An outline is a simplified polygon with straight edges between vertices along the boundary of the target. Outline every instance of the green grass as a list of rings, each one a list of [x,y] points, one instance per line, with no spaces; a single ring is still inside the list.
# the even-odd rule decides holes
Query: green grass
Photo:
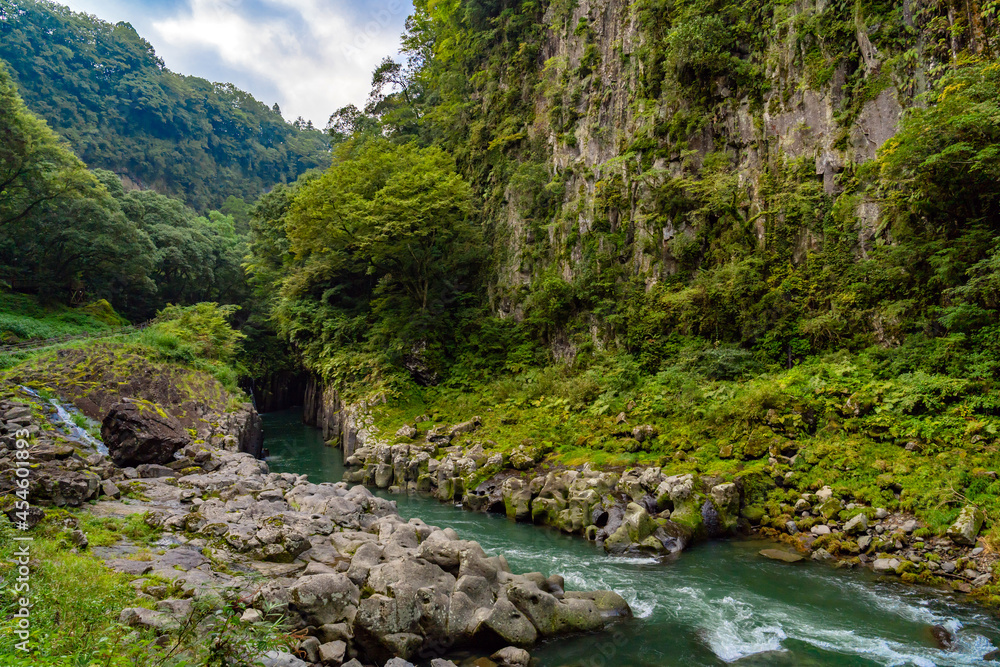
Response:
[[[988,394],[993,393],[988,383],[922,372],[888,373],[875,355],[840,353],[814,358],[790,370],[770,369],[742,380],[713,380],[687,366],[666,366],[657,374],[643,374],[628,356],[608,353],[594,357],[586,367],[553,366],[499,379],[467,389],[411,388],[387,405],[376,408],[376,422],[385,435],[425,414],[433,421],[417,424],[422,431],[436,423],[455,423],[479,414],[484,427],[460,439],[458,445],[490,440],[505,452],[524,445],[546,455],[548,464],[580,465],[587,462],[604,467],[659,465],[671,473],[694,472],[755,480],[760,489],[751,499],[777,520],[800,493],[829,485],[848,500],[889,509],[914,512],[936,532],[944,531],[966,502],[982,507],[988,515],[987,541],[1000,543],[1000,482],[989,473],[1000,470],[1000,422]],[[768,463],[770,448],[798,454],[793,465]],[[659,435],[640,444],[632,437],[633,427],[653,425]],[[789,489],[776,488],[770,480],[775,473],[792,473]]]
[[[31,374],[46,368],[54,373],[39,386],[58,386],[66,381],[73,382],[73,378],[64,377],[66,369],[57,369],[52,360],[60,350],[84,350],[91,356],[113,366],[120,366],[123,375],[129,371],[129,359],[137,356],[154,363],[184,368],[208,374],[219,382],[233,397],[234,404],[246,399],[238,381],[243,371],[235,360],[215,358],[207,358],[201,354],[199,347],[176,330],[176,326],[170,329],[161,324],[155,324],[140,331],[126,333],[92,341],[72,341],[37,350],[5,353],[0,353],[0,377],[7,371],[16,375]],[[198,392],[198,382],[192,380],[190,390]]]
[[[0,663],[7,667],[134,667],[213,665],[244,666],[269,649],[288,646],[289,640],[281,621],[252,627],[237,621],[245,606],[233,597],[221,610],[196,602],[194,618],[169,635],[164,649],[154,643],[153,633],[126,627],[118,622],[121,610],[128,607],[156,607],[148,597],[141,597],[130,582],[133,577],[110,570],[87,550],[76,552],[66,539],[70,529],[63,522],[71,518],[89,537],[92,546],[111,544],[122,536],[138,542],[150,540],[157,533],[145,525],[140,514],[125,518],[96,518],[83,511],[50,510],[45,520],[28,533],[34,540],[30,544],[31,625],[30,654],[14,650],[14,614],[20,607],[18,599],[27,593],[14,591],[18,571],[11,560],[19,545],[13,538],[17,533],[4,516],[0,518]],[[212,618],[212,628],[205,631],[202,622]],[[162,582],[148,576],[150,585]]]
[[[73,553],[66,541],[41,534],[31,543],[31,597],[34,604],[31,613],[33,654],[26,656],[12,648],[13,615],[19,595],[13,589],[16,570],[10,559],[18,546],[13,540],[14,530],[4,517],[0,521],[0,572],[4,585],[0,592],[0,634],[4,638],[0,648],[0,661],[5,665],[106,665],[116,667],[133,664],[136,649],[144,646],[153,638],[140,634],[136,643],[126,641],[130,630],[117,624],[120,609],[136,606],[150,606],[148,602],[138,598],[126,575],[113,572],[88,553]]]
[[[100,301],[84,306],[73,308],[60,304],[42,305],[30,296],[17,294],[0,294],[0,343],[15,343],[28,340],[43,339],[103,331],[128,324],[118,316],[105,301]]]

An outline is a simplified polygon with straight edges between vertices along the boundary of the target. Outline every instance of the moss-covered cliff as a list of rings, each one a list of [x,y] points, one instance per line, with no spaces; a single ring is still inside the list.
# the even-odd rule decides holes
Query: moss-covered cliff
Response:
[[[484,198],[484,218],[491,240],[490,298],[495,312],[523,319],[558,352],[616,340],[658,362],[666,355],[670,333],[734,343],[784,363],[818,350],[845,345],[893,344],[932,325],[949,289],[963,286],[966,271],[992,252],[992,243],[972,232],[998,223],[995,198],[973,211],[960,206],[960,161],[997,141],[997,125],[989,110],[961,136],[947,136],[924,107],[941,105],[945,89],[968,95],[967,106],[990,100],[987,88],[996,85],[991,60],[997,47],[995,3],[656,1],[598,1],[418,3],[407,43],[413,69],[410,85],[379,111],[396,133],[447,146]],[[915,139],[924,131],[941,132],[944,146],[920,146]],[[911,108],[908,134],[883,149]],[[941,151],[966,141],[969,153],[949,156]],[[961,259],[944,246],[965,245]]]

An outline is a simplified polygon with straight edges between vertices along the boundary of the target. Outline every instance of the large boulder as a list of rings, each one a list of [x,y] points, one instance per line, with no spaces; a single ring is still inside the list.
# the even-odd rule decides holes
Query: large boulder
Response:
[[[517,478],[511,477],[504,481],[501,488],[505,509],[508,518],[523,522],[531,520],[531,504],[532,496],[529,485]]]
[[[99,492],[101,480],[97,474],[86,470],[71,471],[59,468],[56,462],[48,462],[40,465],[35,471],[35,479],[31,480],[29,497],[32,502],[47,505],[79,507],[87,501],[96,498]]]
[[[304,621],[317,627],[342,621],[353,622],[360,599],[360,591],[348,577],[339,573],[330,573],[305,576],[299,578],[289,589],[289,602],[302,617]]]
[[[961,512],[959,516],[956,520],[949,528],[947,534],[954,544],[969,546],[974,546],[976,542],[977,536],[981,529],[985,518],[984,513],[980,509],[970,506],[966,506]]]
[[[125,399],[112,407],[103,420],[101,434],[111,458],[118,467],[132,467],[144,464],[162,464],[170,462],[176,452],[190,443],[191,439],[178,420],[155,404],[137,399]]]
[[[624,520],[618,529],[608,536],[604,543],[605,550],[612,553],[621,553],[637,546],[645,544],[647,539],[651,537],[657,529],[657,525],[644,508],[636,503],[629,503],[626,509]]]

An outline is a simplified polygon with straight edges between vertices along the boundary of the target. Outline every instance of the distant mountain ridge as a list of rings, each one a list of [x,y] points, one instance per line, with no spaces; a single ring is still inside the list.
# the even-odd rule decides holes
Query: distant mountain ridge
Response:
[[[165,68],[152,46],[125,21],[115,25],[45,0],[0,0],[0,59],[6,61],[27,105],[69,141],[76,153],[92,167],[111,170],[143,187],[181,198],[196,209],[218,208],[230,195],[251,200],[277,183],[294,181],[302,172],[329,164],[329,143],[325,134],[301,123],[288,124],[277,109],[272,109],[231,84],[212,83],[201,78],[176,74]]]

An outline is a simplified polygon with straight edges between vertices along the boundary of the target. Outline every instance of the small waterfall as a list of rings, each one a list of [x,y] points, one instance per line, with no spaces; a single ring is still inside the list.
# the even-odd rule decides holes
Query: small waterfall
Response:
[[[108,449],[104,443],[90,434],[86,429],[78,426],[73,419],[73,414],[82,414],[74,407],[66,408],[58,399],[53,398],[48,400],[48,404],[52,407],[55,413],[55,418],[50,417],[50,421],[60,426],[64,433],[72,439],[95,448],[101,454],[108,455]],[[36,391],[24,386],[19,386],[20,391],[40,401],[46,400]]]
[[[255,383],[253,378],[250,378],[249,394],[251,399],[251,403],[254,409],[259,412],[256,402],[255,393]]]
[[[50,399],[49,403],[55,410],[58,421],[71,438],[92,446],[96,448],[98,452],[104,455],[108,455],[108,449],[103,442],[93,437],[87,430],[76,425],[69,411],[56,399]]]

